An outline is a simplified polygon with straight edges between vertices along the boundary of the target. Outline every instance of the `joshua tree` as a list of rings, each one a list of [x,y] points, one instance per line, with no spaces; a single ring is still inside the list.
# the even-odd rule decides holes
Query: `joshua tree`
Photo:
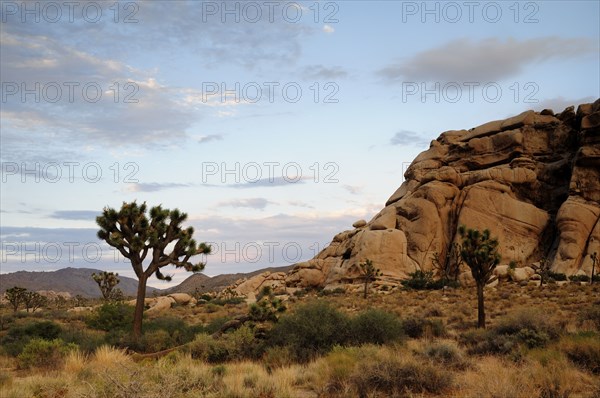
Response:
[[[551,263],[544,257],[540,259],[539,264],[541,264],[537,267],[537,271],[540,276],[540,287],[544,284],[544,280],[545,282],[549,278],[550,272]]]
[[[452,280],[457,281],[460,269],[460,265],[462,264],[461,251],[460,244],[455,242],[451,246],[450,250],[447,252],[446,257],[444,261],[441,260],[439,253],[435,252],[432,258],[432,263],[433,267],[437,270],[440,276],[443,280],[448,281]]]
[[[92,273],[91,277],[98,285],[104,299],[104,300],[109,301],[113,299],[113,289],[120,281],[118,277],[118,273],[103,271],[101,274]]]
[[[495,280],[492,272],[500,261],[500,256],[497,252],[498,243],[497,239],[491,238],[489,230],[485,229],[482,233],[475,229],[467,229],[463,224],[457,229],[462,239],[462,249],[461,254],[462,258],[471,270],[472,275],[476,282],[477,287],[478,305],[478,328],[485,328],[484,289],[485,285]]]
[[[109,245],[118,249],[120,253],[130,261],[138,280],[137,298],[134,315],[133,330],[134,336],[139,339],[142,334],[142,323],[147,281],[154,274],[158,279],[170,281],[171,277],[162,273],[160,269],[171,264],[178,268],[183,268],[189,272],[198,272],[204,269],[205,263],[192,264],[189,260],[192,256],[210,253],[210,247],[204,243],[197,244],[193,237],[194,227],[182,228],[181,224],[187,219],[187,214],[181,212],[177,209],[170,210],[157,206],[150,209],[148,218],[146,214],[147,208],[146,204],[138,205],[135,201],[130,203],[124,202],[120,210],[116,210],[109,207],[104,208],[102,215],[95,219],[100,228],[97,235],[99,239],[106,241]],[[144,269],[144,261],[149,257],[149,264]]]
[[[15,287],[6,290],[5,294],[6,298],[12,306],[14,312],[16,313],[21,303],[24,303],[25,296],[27,289],[15,286]]]
[[[365,263],[360,263],[359,265],[361,277],[364,282],[364,290],[363,297],[366,299],[368,295],[368,288],[370,283],[376,280],[377,277],[382,275],[381,271],[373,266],[371,259],[366,259]]]
[[[27,313],[31,309],[33,313],[39,308],[47,304],[48,301],[46,297],[41,295],[36,292],[26,291],[23,296],[23,301],[25,305]]]
[[[597,252],[595,252],[591,254],[590,255],[592,262],[592,269],[590,285],[594,283],[595,271],[595,266],[598,259],[597,254]]]

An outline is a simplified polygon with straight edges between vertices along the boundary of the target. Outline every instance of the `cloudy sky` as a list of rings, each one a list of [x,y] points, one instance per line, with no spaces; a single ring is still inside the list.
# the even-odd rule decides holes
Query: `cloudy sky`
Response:
[[[69,266],[108,269],[131,276],[130,266],[96,239],[95,217],[106,206],[119,207],[123,201],[136,201],[186,211],[200,241],[212,242],[215,253],[207,258],[207,275],[251,271],[262,267],[287,265],[313,257],[338,232],[350,228],[355,219],[371,219],[400,184],[408,163],[444,130],[469,128],[531,109],[551,108],[556,111],[600,97],[599,3],[595,1],[429,2],[384,1],[230,2],[191,1],[73,2],[2,2],[0,11],[1,133],[1,272],[52,270]],[[180,283],[188,274],[175,272],[173,283]],[[154,281],[152,286],[167,287],[164,282]]]

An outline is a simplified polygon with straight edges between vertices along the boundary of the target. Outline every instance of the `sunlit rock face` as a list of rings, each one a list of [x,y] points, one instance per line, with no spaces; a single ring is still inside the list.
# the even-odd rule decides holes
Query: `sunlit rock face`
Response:
[[[592,264],[589,255],[600,250],[600,99],[594,103],[571,107],[558,114],[546,109],[539,113],[528,111],[505,120],[493,121],[469,130],[449,131],[443,133],[413,161],[404,176],[404,181],[388,200],[384,208],[369,222],[357,221],[352,229],[337,234],[329,245],[313,259],[299,264],[285,276],[287,287],[333,287],[361,280],[358,264],[369,258],[384,275],[378,283],[395,284],[416,270],[431,270],[433,253],[444,259],[453,242],[458,242],[457,227],[462,224],[471,228],[488,229],[499,239],[503,265],[515,261],[518,267],[526,267],[544,258],[551,260],[553,270],[569,275],[583,272],[590,276]]]

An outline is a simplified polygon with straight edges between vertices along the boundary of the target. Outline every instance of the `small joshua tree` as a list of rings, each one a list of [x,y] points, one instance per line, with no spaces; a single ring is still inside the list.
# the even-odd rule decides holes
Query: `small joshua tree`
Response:
[[[368,292],[369,284],[375,281],[377,277],[382,275],[381,271],[373,266],[373,262],[369,259],[365,259],[367,260],[363,263],[359,263],[360,275],[364,282],[364,290],[363,297],[366,299],[368,296]]]
[[[109,301],[113,299],[113,290],[120,281],[118,277],[118,273],[103,271],[101,274],[92,273],[91,277],[98,285],[104,299],[104,300]]]
[[[460,270],[460,266],[462,263],[460,244],[455,242],[451,246],[450,250],[448,251],[444,260],[441,259],[438,252],[433,253],[432,262],[433,267],[437,270],[440,277],[445,283],[444,284],[451,280],[457,281]]]
[[[457,229],[462,239],[462,249],[461,254],[462,258],[471,270],[472,275],[476,282],[478,301],[478,328],[485,328],[484,289],[485,285],[492,282],[497,278],[493,275],[493,271],[500,261],[500,255],[497,253],[498,243],[497,239],[490,237],[490,231],[486,229],[482,233],[475,229],[467,229],[463,224]]]
[[[24,303],[25,296],[27,289],[15,286],[15,287],[6,290],[5,294],[6,298],[12,306],[14,313],[16,313],[21,303]]]
[[[544,284],[545,280],[547,282],[549,278],[551,273],[550,270],[551,264],[548,260],[548,259],[544,257],[540,259],[539,264],[536,268],[537,273],[540,275],[540,287]]]

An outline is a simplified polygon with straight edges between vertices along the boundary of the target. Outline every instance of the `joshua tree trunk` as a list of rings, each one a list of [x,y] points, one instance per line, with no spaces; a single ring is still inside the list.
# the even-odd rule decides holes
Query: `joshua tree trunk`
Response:
[[[484,284],[478,283],[477,284],[478,308],[478,328],[485,328],[485,319],[484,298]]]
[[[140,339],[142,335],[142,327],[143,313],[145,306],[145,298],[146,292],[147,276],[142,272],[139,278],[136,303],[134,315],[133,328],[133,332],[136,339]]]
[[[363,296],[366,300],[368,293],[368,286],[369,284],[368,280],[365,280],[364,289],[364,294]]]

